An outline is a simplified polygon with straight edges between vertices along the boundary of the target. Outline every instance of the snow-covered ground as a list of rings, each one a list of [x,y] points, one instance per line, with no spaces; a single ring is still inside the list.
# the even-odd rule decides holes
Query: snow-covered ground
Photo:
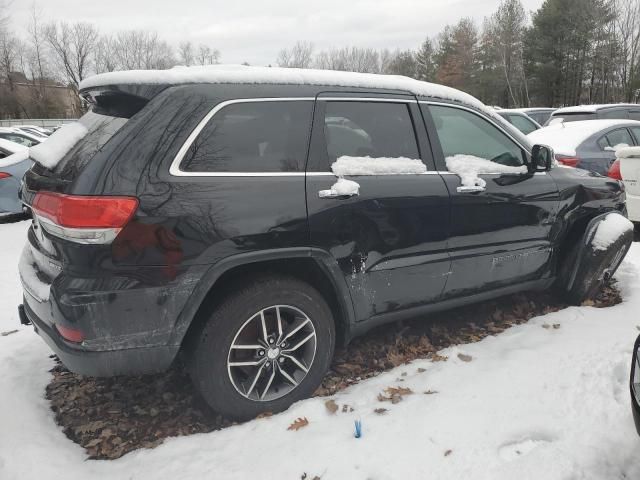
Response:
[[[19,327],[16,306],[20,300],[16,264],[28,222],[0,226],[0,313],[0,332],[19,329],[18,333],[0,337],[0,480],[58,478],[91,479],[299,479],[305,471],[310,479],[317,475],[324,479],[512,479],[524,480],[640,478],[640,441],[633,427],[627,385],[632,346],[640,323],[640,244],[635,244],[617,276],[625,299],[622,305],[600,310],[590,307],[571,308],[541,317],[475,344],[457,346],[440,352],[450,358],[445,362],[417,361],[361,383],[333,397],[338,405],[353,406],[354,412],[330,414],[319,397],[300,402],[282,414],[211,433],[171,439],[155,449],[137,451],[115,461],[88,461],[83,450],[66,438],[55,422],[43,394],[52,364],[48,348],[29,328]],[[410,387],[415,393],[396,404],[377,401],[377,395],[390,386]],[[307,417],[309,425],[295,432],[286,429],[296,417]],[[353,420],[362,419],[363,438],[353,437]],[[469,362],[458,358],[459,352],[472,357]],[[373,412],[377,408],[389,409],[382,416]],[[428,389],[439,393],[424,394]]]

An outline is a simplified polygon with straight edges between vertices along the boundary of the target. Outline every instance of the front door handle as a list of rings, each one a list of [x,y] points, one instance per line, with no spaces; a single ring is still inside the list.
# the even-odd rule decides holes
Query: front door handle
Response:
[[[458,186],[457,188],[457,192],[460,193],[473,193],[482,192],[486,191],[486,187],[480,186]]]
[[[344,193],[340,193],[337,191],[332,189],[328,189],[326,190],[320,190],[318,193],[319,198],[348,198],[354,195],[358,195],[355,192],[346,194]]]

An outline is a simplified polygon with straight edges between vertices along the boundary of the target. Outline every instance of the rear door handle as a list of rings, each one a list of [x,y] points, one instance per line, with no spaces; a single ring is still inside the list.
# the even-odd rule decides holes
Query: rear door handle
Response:
[[[473,193],[482,192],[486,191],[486,187],[478,186],[458,186],[457,188],[457,192],[460,193]]]
[[[319,198],[345,198],[345,199],[358,194],[356,193],[348,193],[350,194],[339,193],[335,190],[331,189],[326,189],[328,190],[320,190],[318,193]]]

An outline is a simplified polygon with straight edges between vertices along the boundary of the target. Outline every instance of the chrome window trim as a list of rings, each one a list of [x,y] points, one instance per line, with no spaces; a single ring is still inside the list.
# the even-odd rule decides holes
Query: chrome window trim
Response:
[[[180,177],[219,177],[254,176],[258,177],[263,176],[300,176],[305,174],[305,172],[196,172],[188,172],[180,169],[180,165],[185,155],[197,137],[214,115],[224,108],[230,105],[242,103],[247,103],[303,101],[315,101],[315,97],[270,97],[266,98],[245,98],[228,100],[221,102],[212,108],[197,125],[180,148],[170,166],[169,171],[170,175]]]
[[[446,103],[442,102],[424,101],[418,101],[419,104],[434,105],[460,109],[468,111],[487,121],[508,137],[510,139],[524,151],[530,154],[528,147],[522,145],[519,141],[506,131],[498,124],[491,119],[490,117],[482,115],[475,110],[461,105]]]
[[[357,101],[370,102],[393,103],[417,103],[416,99],[407,98],[401,99],[402,98],[370,97],[324,97],[320,96],[316,98],[319,101],[345,101],[352,102]]]

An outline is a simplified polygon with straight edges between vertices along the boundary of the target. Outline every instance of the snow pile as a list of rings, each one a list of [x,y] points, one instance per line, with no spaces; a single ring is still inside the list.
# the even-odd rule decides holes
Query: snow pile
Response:
[[[29,244],[26,244],[23,249],[19,262],[19,267],[21,279],[22,282],[32,295],[41,301],[45,301],[48,300],[50,292],[50,286],[40,280],[37,275],[37,269],[35,260]]]
[[[29,150],[26,146],[24,149],[7,157],[0,159],[0,168],[11,166],[26,160],[29,158]]]
[[[350,196],[355,195],[359,195],[359,190],[360,186],[357,182],[349,180],[342,178],[338,178],[338,180],[332,185],[331,190],[335,191],[337,195],[341,195],[342,196],[346,195]]]
[[[532,143],[546,145],[552,147],[555,153],[570,156],[575,156],[579,145],[593,135],[598,133],[607,128],[622,125],[628,125],[631,120],[584,120],[586,121],[563,122],[559,121],[530,133],[527,136]]]
[[[625,147],[627,148],[623,148],[616,150],[616,157],[619,158],[640,158],[640,147]]]
[[[623,235],[626,233],[634,230],[634,226],[632,222],[619,213],[611,213],[605,217],[605,219],[599,223],[591,243],[594,250],[599,251],[605,251]]]
[[[371,157],[367,156],[363,157],[341,156],[332,164],[331,168],[334,174],[339,177],[350,176],[392,175],[415,174],[420,174],[427,171],[426,165],[421,160],[402,157],[389,158],[387,157]]]
[[[54,169],[59,162],[88,132],[85,126],[78,122],[72,122],[64,125],[54,133],[45,141],[37,145],[30,148],[30,157],[37,162],[49,169]]]
[[[217,84],[228,83],[257,84],[286,84],[357,87],[406,91],[414,94],[453,101],[481,109],[485,108],[483,103],[472,96],[461,91],[441,85],[424,82],[402,76],[326,70],[230,65],[212,65],[208,66],[176,67],[166,70],[137,70],[103,73],[84,80],[79,84],[81,90],[110,85],[133,84],[162,84],[209,83]]]
[[[499,164],[486,159],[471,155],[461,154],[456,154],[445,159],[448,170],[460,177],[462,186],[467,187],[471,187],[475,186],[482,187],[486,187],[486,182],[477,175],[484,174],[526,174],[528,171],[526,166],[512,167]]]

